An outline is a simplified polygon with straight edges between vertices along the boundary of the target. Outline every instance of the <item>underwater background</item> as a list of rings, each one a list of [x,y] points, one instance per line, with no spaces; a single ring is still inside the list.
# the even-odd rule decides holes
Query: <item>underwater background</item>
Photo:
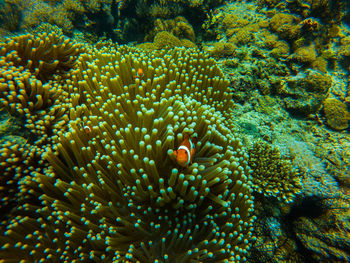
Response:
[[[3,0],[0,6],[0,262],[309,262],[350,262],[350,2],[346,0],[258,0],[252,1],[194,0],[66,0],[59,1]],[[193,160],[184,166],[180,165],[175,152],[188,136],[195,142]]]

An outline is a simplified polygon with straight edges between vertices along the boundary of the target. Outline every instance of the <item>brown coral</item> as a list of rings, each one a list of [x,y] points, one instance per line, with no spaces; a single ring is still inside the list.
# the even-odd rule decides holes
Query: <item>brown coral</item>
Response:
[[[233,43],[217,42],[211,47],[207,47],[206,50],[212,56],[216,58],[220,58],[232,56],[235,53],[236,47]]]
[[[326,118],[326,121],[327,125],[336,130],[343,130],[348,128],[349,126],[350,117],[350,113],[347,108],[347,105],[343,103],[337,99],[333,98],[329,98],[324,101],[323,106],[324,113]]]
[[[283,91],[285,97],[284,100],[286,108],[294,113],[306,115],[317,112],[320,108],[323,102],[326,98],[328,91],[332,84],[332,78],[329,74],[324,74],[320,72],[312,70],[306,70],[306,75],[299,77],[287,77],[287,85],[284,86]]]

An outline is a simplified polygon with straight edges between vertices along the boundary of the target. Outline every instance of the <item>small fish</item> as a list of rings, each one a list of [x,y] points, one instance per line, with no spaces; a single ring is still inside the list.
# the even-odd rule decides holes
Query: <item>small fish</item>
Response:
[[[192,162],[195,151],[195,144],[197,140],[197,138],[189,138],[191,137],[187,134],[185,134],[183,142],[180,145],[178,149],[179,150],[174,150],[174,153],[176,157],[177,162],[180,166],[184,167],[188,167]]]
[[[90,126],[86,125],[82,127],[84,128],[83,129],[85,133],[90,134],[92,132],[92,128]]]
[[[78,124],[78,127],[87,134],[91,134],[93,130],[92,127],[92,126],[84,124],[84,122],[82,122]]]
[[[138,78],[141,79],[143,78],[144,74],[143,69],[142,68],[138,68],[136,72],[136,76],[135,74],[133,77],[134,80]]]

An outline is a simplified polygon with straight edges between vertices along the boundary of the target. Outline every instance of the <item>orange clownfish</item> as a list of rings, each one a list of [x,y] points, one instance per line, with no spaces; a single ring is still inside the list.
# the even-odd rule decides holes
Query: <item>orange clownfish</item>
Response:
[[[134,80],[138,78],[141,79],[142,79],[142,78],[144,75],[143,69],[142,68],[138,68],[136,72],[136,76],[135,74],[133,77]]]
[[[183,141],[180,145],[177,151],[175,149],[174,151],[175,157],[176,155],[176,160],[179,165],[183,167],[185,167],[189,166],[192,162],[195,151],[195,144],[197,140],[196,138],[189,138],[191,137],[187,134],[186,134]]]

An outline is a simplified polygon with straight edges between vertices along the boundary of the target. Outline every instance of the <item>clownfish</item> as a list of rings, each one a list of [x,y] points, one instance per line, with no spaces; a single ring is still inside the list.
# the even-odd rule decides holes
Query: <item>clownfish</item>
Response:
[[[180,145],[178,149],[179,150],[174,150],[174,155],[175,153],[177,163],[181,166],[184,167],[188,167],[192,162],[195,151],[195,144],[197,140],[197,138],[189,138],[191,137],[187,134],[185,134],[183,142]]]
[[[84,124],[84,122],[81,122],[78,126],[79,128],[87,134],[91,134],[93,130],[92,131],[92,126]]]
[[[138,68],[136,72],[136,76],[135,74],[133,77],[134,80],[138,78],[141,79],[142,79],[142,78],[144,75],[143,69],[142,68]]]
[[[84,128],[83,129],[85,133],[90,134],[92,132],[92,128],[90,126],[86,125],[82,127]]]

